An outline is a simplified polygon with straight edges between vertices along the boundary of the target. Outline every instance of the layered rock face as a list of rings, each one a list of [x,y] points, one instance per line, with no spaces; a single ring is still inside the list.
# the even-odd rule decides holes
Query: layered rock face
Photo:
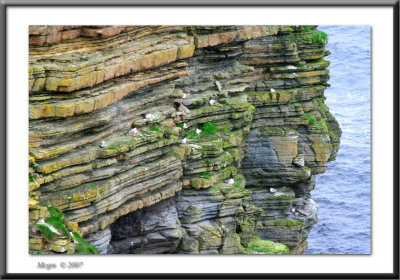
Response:
[[[317,206],[309,194],[315,184],[314,175],[326,171],[326,162],[335,158],[339,147],[340,128],[324,103],[324,92],[329,77],[327,55],[321,35],[315,26],[30,26],[29,105],[30,221],[32,225],[48,214],[40,210],[48,204],[63,211],[65,221],[103,254],[159,253],[216,254],[253,253],[242,249],[250,244],[261,246],[263,239],[285,244],[292,253],[301,253],[307,246],[306,239],[317,218]],[[31,252],[69,252],[71,240],[60,232],[56,240],[50,241],[36,232],[31,239]],[[54,242],[65,244],[64,250],[52,250]]]

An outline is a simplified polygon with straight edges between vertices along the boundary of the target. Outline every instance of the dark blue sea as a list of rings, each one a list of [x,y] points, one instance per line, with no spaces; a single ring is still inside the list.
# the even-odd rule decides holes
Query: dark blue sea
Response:
[[[329,163],[326,173],[317,176],[317,181],[315,189],[312,193],[312,197],[319,204],[318,222],[314,227],[308,239],[308,249],[303,253],[308,254],[371,254],[371,180],[370,125],[371,86],[370,79],[370,57],[371,30],[369,26],[319,26],[318,29],[327,33],[328,37],[328,43],[326,47],[332,54],[324,58],[330,61],[330,87],[325,90],[326,103],[340,124],[342,131],[340,150],[335,161]]]

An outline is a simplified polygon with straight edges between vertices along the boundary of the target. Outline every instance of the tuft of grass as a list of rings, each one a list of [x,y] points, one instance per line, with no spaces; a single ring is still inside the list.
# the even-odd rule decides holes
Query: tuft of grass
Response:
[[[47,225],[41,224],[36,224],[36,227],[40,230],[41,234],[46,238],[46,240],[52,241],[50,240],[56,240],[54,239],[58,238],[59,234],[56,233],[51,230]]]
[[[190,139],[195,139],[197,135],[196,131],[194,130],[188,132],[184,135],[187,137],[192,138]]]
[[[153,125],[154,126],[150,126],[150,131],[159,131],[159,128]]]
[[[235,181],[233,185],[233,186],[238,188],[242,188],[242,185],[239,183],[241,182]]]
[[[88,186],[90,187],[88,188],[96,188],[96,186],[92,184]]]
[[[63,217],[63,213],[58,208],[51,206],[47,206],[47,208],[50,214],[50,216],[55,218],[60,219]]]
[[[207,122],[203,124],[201,128],[202,132],[201,134],[203,137],[207,137],[210,136],[215,135],[215,133],[219,131],[219,130],[216,125],[210,122]]]
[[[32,162],[31,167],[36,171],[38,171],[39,166],[37,164],[33,163]]]
[[[201,173],[200,177],[207,179],[210,179],[211,174],[210,171],[206,171],[202,173]]]
[[[55,228],[60,230],[65,237],[70,238],[71,238],[69,232],[69,231],[65,225],[65,223],[63,220],[53,217],[47,217],[45,220],[45,222],[51,225]]]
[[[182,128],[184,127],[184,124],[182,123],[176,123],[176,126]]]
[[[251,105],[250,104],[249,109],[251,114],[253,115],[254,114],[256,109],[255,106]]]
[[[33,251],[33,254],[46,254],[40,251]]]
[[[309,120],[309,124],[313,125],[313,123],[314,125],[316,121],[314,117],[313,117],[308,113],[306,113],[301,116],[301,117],[305,119]]]
[[[33,175],[31,174],[29,174],[29,182],[31,183],[35,181],[35,179]]]
[[[301,25],[301,26],[304,30],[304,31],[308,32],[311,31],[311,26],[307,25]]]
[[[123,135],[126,136],[128,135],[128,132],[124,132]]]
[[[326,45],[328,41],[327,34],[325,32],[321,31],[317,31],[313,32],[312,36],[312,40],[313,42],[317,42],[321,44]]]

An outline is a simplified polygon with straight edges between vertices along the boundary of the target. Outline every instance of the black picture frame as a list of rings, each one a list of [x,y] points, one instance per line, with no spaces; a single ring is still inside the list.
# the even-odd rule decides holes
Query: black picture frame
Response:
[[[1,195],[1,264],[1,278],[6,279],[67,279],[71,278],[78,279],[207,279],[211,278],[220,279],[399,279],[399,166],[399,33],[399,1],[384,1],[380,0],[364,1],[341,1],[285,0],[202,0],[134,0],[96,0],[4,0],[0,2],[1,24],[1,49],[0,82],[2,89],[0,96],[1,112],[0,130],[2,134],[0,145],[0,177],[2,182]],[[6,231],[7,185],[7,168],[6,164],[7,148],[6,136],[7,130],[6,122],[7,112],[7,75],[6,71],[7,67],[6,61],[7,53],[6,41],[7,37],[7,8],[12,7],[73,7],[81,7],[128,6],[189,7],[223,7],[246,6],[292,7],[380,7],[384,6],[393,8],[393,56],[394,60],[393,77],[393,101],[393,125],[394,144],[393,179],[393,203],[394,207],[393,234],[393,273],[373,273],[347,274],[343,273],[325,274],[306,273],[302,274],[289,274],[285,273],[273,274],[214,274],[210,273],[194,274],[182,274],[178,273],[166,274],[147,273],[143,274],[97,274],[39,273],[35,274],[9,273],[7,269],[7,253],[6,249],[7,239]]]

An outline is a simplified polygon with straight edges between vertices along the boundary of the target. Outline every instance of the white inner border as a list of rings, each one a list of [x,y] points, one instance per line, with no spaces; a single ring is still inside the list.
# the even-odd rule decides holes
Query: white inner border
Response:
[[[393,13],[391,7],[374,7],[352,8],[339,7],[319,8],[238,7],[222,8],[168,8],[132,7],[112,8],[108,7],[78,8],[8,7],[7,12],[7,148],[7,273],[45,273],[49,272],[86,273],[393,273],[393,266],[393,81]],[[28,149],[28,25],[75,25],[106,24],[117,24],[132,25],[139,24],[244,25],[248,24],[265,25],[272,24],[305,25],[372,25],[372,67],[373,117],[372,122],[373,132],[372,219],[372,255],[340,255],[266,256],[211,256],[163,255],[145,256],[141,255],[117,256],[29,256],[28,251],[28,202],[27,182],[28,174],[27,154]],[[74,270],[60,269],[60,262],[81,262],[85,262],[81,269]],[[50,270],[37,269],[38,262],[56,263],[57,268]]]

